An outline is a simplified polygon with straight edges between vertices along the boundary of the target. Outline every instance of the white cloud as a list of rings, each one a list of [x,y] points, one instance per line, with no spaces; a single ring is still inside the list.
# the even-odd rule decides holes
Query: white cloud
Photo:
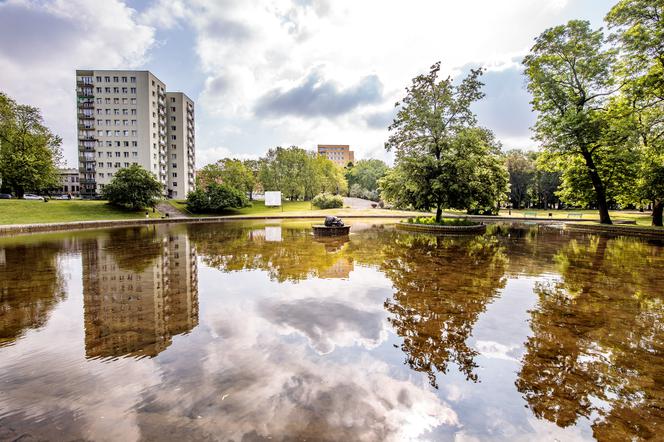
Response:
[[[82,0],[52,0],[38,3],[26,0],[10,0],[0,3],[0,57],[2,90],[17,101],[40,107],[48,127],[64,138],[64,145],[69,162],[75,164],[77,153],[75,110],[75,70],[89,68],[131,68],[141,66],[154,42],[154,30],[150,27],[137,23],[135,12],[118,0],[106,0],[100,3]]]

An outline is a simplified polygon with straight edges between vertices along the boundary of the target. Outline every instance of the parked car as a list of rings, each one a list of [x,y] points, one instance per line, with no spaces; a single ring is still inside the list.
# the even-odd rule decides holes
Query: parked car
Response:
[[[64,195],[59,195],[53,196],[52,200],[53,199],[58,200],[67,200],[71,199],[71,197],[70,195],[62,194]]]
[[[43,200],[45,199],[41,196],[33,194],[24,194],[23,199],[28,200]]]
[[[0,199],[11,199],[13,198],[11,194],[1,193],[0,194]]]

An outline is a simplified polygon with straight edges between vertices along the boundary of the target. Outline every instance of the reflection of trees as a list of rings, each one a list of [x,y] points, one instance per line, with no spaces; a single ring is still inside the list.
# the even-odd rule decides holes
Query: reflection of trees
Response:
[[[58,243],[46,243],[35,245],[21,245],[0,249],[3,258],[0,262],[0,347],[12,342],[28,328],[37,328],[44,325],[50,312],[58,302],[64,299],[65,295],[64,283],[60,275],[57,259],[57,255],[62,250]]]
[[[333,266],[345,254],[346,244],[337,240],[325,241],[314,240],[308,229],[294,227],[290,228],[282,227],[282,241],[267,241],[262,230],[249,231],[244,228],[231,226],[221,229],[217,226],[196,226],[190,230],[190,236],[206,265],[227,271],[235,271],[247,269],[260,269],[268,272],[271,278],[280,282],[287,281],[300,281],[313,276],[318,277]]]
[[[393,299],[385,301],[385,308],[393,315],[390,321],[397,333],[404,338],[401,348],[407,355],[407,362],[412,369],[426,373],[432,385],[437,387],[436,372],[446,373],[450,362],[455,363],[468,379],[476,380],[477,376],[473,371],[477,364],[473,361],[478,352],[467,345],[467,341],[479,316],[504,284],[503,276],[506,265],[506,260],[498,240],[491,236],[477,236],[470,238],[449,238],[424,235],[401,234],[385,250],[385,259],[382,269],[394,284],[395,292]]]
[[[538,286],[539,304],[532,314],[533,335],[526,344],[526,352],[516,385],[537,417],[552,421],[563,427],[573,425],[581,416],[591,419],[595,437],[601,440],[649,439],[664,433],[664,365],[664,294],[661,290],[664,273],[664,257],[661,250],[639,240],[594,238],[581,241],[573,240],[556,255],[556,262],[563,279],[558,283]]]

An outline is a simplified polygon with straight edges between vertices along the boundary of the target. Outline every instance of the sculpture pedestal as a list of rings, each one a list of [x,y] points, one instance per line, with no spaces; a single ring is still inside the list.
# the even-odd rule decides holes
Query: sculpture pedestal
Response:
[[[315,236],[347,236],[350,230],[350,226],[330,226],[330,227],[322,225],[313,225],[313,232]]]

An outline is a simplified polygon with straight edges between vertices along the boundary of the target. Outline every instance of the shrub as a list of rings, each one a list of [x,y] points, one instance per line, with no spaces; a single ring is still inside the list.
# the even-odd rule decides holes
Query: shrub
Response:
[[[112,204],[136,210],[138,210],[155,205],[158,199],[162,196],[163,188],[162,184],[158,181],[152,173],[138,165],[134,164],[115,173],[112,181],[103,188],[102,197],[107,200]]]
[[[311,203],[316,207],[320,209],[340,208],[343,207],[343,198],[339,195],[334,195],[327,193],[321,193],[314,197]]]
[[[407,222],[409,223],[427,225],[434,225],[457,226],[468,226],[477,225],[478,223],[470,220],[466,218],[443,218],[440,223],[436,223],[435,217],[417,217],[413,218],[408,218]]]
[[[197,213],[218,213],[230,208],[240,208],[249,206],[247,197],[245,193],[237,189],[224,184],[218,184],[214,183],[209,185],[204,189],[198,189],[188,194],[187,199],[187,209],[192,212]]]

